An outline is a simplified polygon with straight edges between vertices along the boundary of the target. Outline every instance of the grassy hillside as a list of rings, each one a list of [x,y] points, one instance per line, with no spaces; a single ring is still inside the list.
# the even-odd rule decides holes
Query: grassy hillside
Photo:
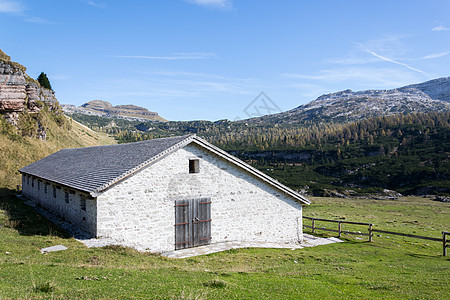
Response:
[[[47,136],[45,141],[39,139],[34,136],[33,132],[36,132],[35,124],[30,120],[22,119],[22,128],[30,134],[23,134],[24,131],[19,132],[0,117],[0,187],[15,188],[16,185],[20,183],[20,174],[16,171],[26,165],[64,148],[70,148],[90,146],[115,143],[114,139],[103,133],[97,133],[77,122],[70,119],[62,121],[52,113],[44,110],[38,116],[47,129]]]
[[[168,259],[155,254],[140,253],[131,249],[113,246],[89,249],[70,237],[12,196],[6,196],[0,196],[0,256],[0,298],[40,299],[44,298],[69,299],[240,299],[369,299],[450,299],[450,259],[441,256],[441,243],[391,236],[376,237],[370,244],[366,239],[349,238],[343,243],[296,250],[284,249],[242,249],[183,259]],[[304,215],[375,223],[377,228],[440,237],[442,229],[447,229],[450,204],[432,201],[424,198],[405,198],[398,201],[353,199],[314,198],[311,206],[305,207]],[[65,245],[69,250],[42,255],[38,249],[59,244]]]

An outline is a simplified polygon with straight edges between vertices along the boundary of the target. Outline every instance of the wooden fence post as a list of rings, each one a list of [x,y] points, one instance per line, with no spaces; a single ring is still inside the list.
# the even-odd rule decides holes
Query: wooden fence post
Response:
[[[315,219],[312,219],[312,232],[314,235],[315,225]]]
[[[341,223],[339,220],[338,225],[338,236],[340,239],[341,235]]]
[[[443,236],[443,256],[446,256],[447,252],[447,243],[446,236],[447,232],[444,231],[442,232]]]
[[[372,242],[372,228],[373,224],[369,224],[369,230],[368,228],[369,232],[369,242]]]

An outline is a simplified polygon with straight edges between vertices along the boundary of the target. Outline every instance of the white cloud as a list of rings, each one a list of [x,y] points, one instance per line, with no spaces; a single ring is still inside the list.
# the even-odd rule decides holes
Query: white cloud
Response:
[[[356,49],[362,52],[367,52],[367,48],[374,52],[378,53],[382,53],[389,56],[399,56],[404,54],[410,51],[410,48],[407,41],[413,37],[410,35],[388,35],[388,36],[381,38],[376,39],[372,39],[362,42],[356,44]]]
[[[101,3],[92,1],[88,1],[87,4],[91,6],[104,9],[105,7],[106,9],[106,3]]]
[[[55,23],[38,17],[28,17],[30,18],[25,18],[25,21],[31,23],[48,24],[53,24]]]
[[[450,28],[445,27],[441,25],[439,26],[437,26],[432,29],[432,31],[449,31],[450,29]]]
[[[380,59],[384,61],[393,63],[399,65],[403,66],[413,71],[421,73],[429,77],[430,77],[428,74],[421,70],[410,66],[408,64],[397,61],[386,57],[378,54],[372,51],[368,50],[367,51],[367,52]]]
[[[192,77],[201,78],[219,79],[222,80],[229,80],[230,78],[218,75],[202,73],[197,72],[181,71],[150,71],[152,72],[144,71],[136,71],[135,73],[147,75],[159,76],[174,77],[181,77],[194,78]]]
[[[327,63],[343,65],[356,65],[367,64],[372,63],[377,61],[377,59],[373,58],[369,58],[363,57],[365,58],[359,57],[350,57],[346,58],[335,58],[327,59],[323,62]]]
[[[355,89],[382,89],[398,87],[416,82],[420,82],[431,78],[432,76],[420,67],[416,67],[412,62],[422,61],[422,65],[425,60],[434,59],[448,55],[450,51],[446,52],[435,52],[419,58],[404,58],[411,52],[411,47],[406,43],[411,36],[407,35],[394,35],[379,39],[373,39],[363,42],[355,43],[355,48],[350,50],[346,57],[329,59],[323,62],[328,63],[328,67],[314,74],[284,74],[285,78],[290,78],[291,84],[300,88],[303,86],[297,84],[303,84],[312,82],[315,86],[310,87],[306,86],[304,87],[312,93],[319,90],[328,91],[331,87],[333,90],[350,88]],[[386,62],[392,65],[386,65],[385,62]]]
[[[411,72],[386,68],[372,68],[366,67],[362,68],[356,67],[354,68],[343,68],[322,70],[315,74],[299,74],[285,73],[281,75],[294,83],[308,84],[304,81],[309,81],[316,82],[313,90],[318,90],[318,87],[323,87],[323,90],[329,90],[331,85],[332,86],[340,86],[344,89],[350,88],[355,89],[375,89],[373,88],[381,89],[394,88],[410,84],[414,82],[418,82],[423,81],[423,77],[416,76]]]
[[[88,88],[93,98],[102,96],[106,99],[116,99],[125,98],[142,97],[149,101],[172,100],[177,101],[183,98],[202,98],[215,99],[217,95],[229,94],[230,95],[254,94],[254,86],[257,85],[252,79],[238,78],[230,78],[212,74],[207,74],[179,71],[163,71],[159,72],[136,72],[138,76],[130,76],[126,78],[116,79],[107,79],[95,84],[88,84]]]
[[[0,13],[13,13],[18,14],[22,13],[25,9],[25,8],[20,2],[11,0],[0,0]]]
[[[191,53],[174,53],[173,55],[165,56],[156,56],[134,55],[120,55],[114,56],[112,57],[121,58],[126,58],[143,59],[164,60],[192,60],[217,58],[217,55],[213,53],[208,53],[195,52]]]
[[[32,23],[47,24],[53,24],[53,22],[44,19],[39,17],[35,17],[27,16],[28,15],[24,11],[28,10],[20,1],[14,0],[0,0],[0,13],[6,13],[18,15],[20,17],[26,22]]]
[[[187,2],[202,6],[212,7],[224,9],[230,8],[232,7],[232,3],[231,0],[184,0],[187,1]]]
[[[450,51],[446,51],[448,52],[435,53],[427,55],[421,58],[422,59],[433,59],[442,57],[447,55],[450,54]]]

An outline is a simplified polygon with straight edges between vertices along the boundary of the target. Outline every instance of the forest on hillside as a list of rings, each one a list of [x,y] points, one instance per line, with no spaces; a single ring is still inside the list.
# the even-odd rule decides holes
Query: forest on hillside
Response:
[[[162,137],[189,134],[196,134],[223,149],[237,156],[296,190],[302,190],[314,195],[329,195],[348,196],[372,193],[383,193],[384,189],[394,190],[404,194],[450,194],[450,112],[432,112],[428,113],[401,114],[390,116],[371,118],[349,123],[318,122],[305,122],[292,125],[268,124],[260,124],[256,125],[224,120],[214,122],[204,121],[174,122],[141,122],[82,115],[71,115],[74,119],[96,130],[111,134],[120,142],[131,142]]]

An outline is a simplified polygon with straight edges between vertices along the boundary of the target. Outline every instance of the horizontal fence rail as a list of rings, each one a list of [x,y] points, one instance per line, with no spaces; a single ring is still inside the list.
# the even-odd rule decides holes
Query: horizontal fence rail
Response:
[[[343,234],[350,234],[357,235],[368,236],[368,241],[371,242],[373,237],[374,232],[389,234],[407,237],[435,241],[442,242],[443,246],[443,256],[446,256],[449,245],[449,241],[447,240],[447,236],[450,236],[450,232],[442,231],[442,238],[438,238],[422,236],[403,233],[375,229],[373,228],[374,224],[370,223],[333,220],[318,218],[314,218],[305,216],[302,218],[306,219],[311,220],[311,226],[303,224],[303,228],[308,228],[312,229],[312,233],[315,233],[315,230],[320,230],[333,232],[337,232],[339,238]],[[356,232],[354,231],[342,230],[342,224],[348,224],[355,225],[368,226],[368,233]],[[338,224],[338,229],[334,229],[316,226],[316,221],[329,222]]]
[[[373,229],[372,231],[375,232],[390,234],[395,235],[408,237],[422,239],[430,240],[435,241],[442,241],[442,238],[438,238],[428,237],[416,235],[401,233],[394,232],[382,230]]]
[[[317,230],[329,231],[334,232],[338,232],[338,237],[341,237],[342,234],[347,234],[360,235],[367,236],[369,237],[369,241],[372,241],[372,230],[373,224],[369,223],[358,222],[344,221],[336,220],[332,220],[316,218],[307,217],[303,217],[304,219],[308,219],[312,221],[312,226],[304,225],[302,226],[307,228],[311,228],[313,233]],[[354,231],[342,230],[342,224],[348,224],[357,225],[368,226],[369,228],[369,233],[355,232]],[[331,229],[323,227],[319,227],[315,226],[315,221],[322,221],[327,222],[338,223],[338,229]]]

